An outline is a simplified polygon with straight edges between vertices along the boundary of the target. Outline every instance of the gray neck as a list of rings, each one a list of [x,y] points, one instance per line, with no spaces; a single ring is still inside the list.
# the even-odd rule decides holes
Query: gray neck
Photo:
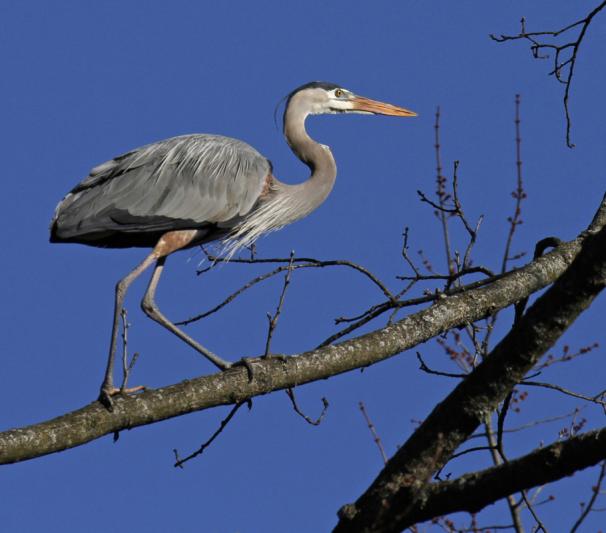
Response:
[[[231,243],[226,249],[227,258],[231,256],[244,246],[248,246],[263,234],[277,229],[306,216],[318,207],[326,198],[332,189],[336,178],[336,165],[329,148],[313,141],[305,130],[305,120],[309,113],[309,107],[295,94],[291,99],[285,115],[284,128],[287,141],[293,151],[311,170],[311,176],[307,181],[294,185],[285,184],[274,178],[271,193],[259,205],[235,227],[230,237]]]
[[[280,183],[280,187],[288,201],[292,202],[293,221],[301,218],[309,214],[324,202],[334,185],[336,177],[336,163],[329,148],[316,142],[310,138],[305,129],[305,120],[309,113],[308,108],[300,104],[296,94],[292,99],[285,114],[284,129],[287,142],[293,151],[311,170],[311,175],[309,179],[301,184],[291,185]]]

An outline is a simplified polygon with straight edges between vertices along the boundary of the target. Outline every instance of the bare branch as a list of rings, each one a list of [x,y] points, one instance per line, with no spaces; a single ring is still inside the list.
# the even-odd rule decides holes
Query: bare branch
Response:
[[[335,266],[347,267],[362,274],[378,287],[381,292],[390,300],[395,300],[395,297],[385,284],[378,279],[375,275],[365,268],[355,263],[344,260],[329,260],[323,261],[311,258],[266,258],[262,259],[253,257],[249,258],[233,258],[229,260],[208,254],[205,250],[208,260],[212,261],[212,265],[219,263],[236,264],[258,264],[287,263],[287,265],[277,267],[271,271],[254,278],[232,293],[224,300],[220,303],[212,308],[204,312],[183,320],[174,323],[177,325],[187,325],[205,318],[217,312],[230,303],[244,292],[257,284],[283,272],[300,269],[315,268],[323,268]],[[200,274],[208,271],[212,266],[197,272]]]
[[[600,468],[597,482],[592,488],[592,495],[588,503],[589,504],[584,505],[581,514],[572,527],[569,533],[575,533],[582,524],[591,511],[594,505],[596,500],[599,495],[602,484],[606,475],[606,461],[603,461]]]
[[[534,59],[546,59],[550,56],[543,52],[548,51],[553,53],[553,69],[548,73],[554,77],[565,86],[563,99],[566,121],[566,142],[569,149],[575,146],[571,141],[571,118],[569,108],[569,97],[580,46],[592,21],[606,6],[606,1],[603,1],[585,17],[558,30],[549,31],[527,32],[525,18],[521,18],[521,31],[516,35],[489,35],[493,40],[500,43],[508,41],[523,40],[530,42],[530,48]],[[575,38],[562,44],[554,44],[538,39],[542,37],[557,38],[575,29],[579,30]]]
[[[499,500],[508,495],[558,480],[570,475],[577,471],[593,466],[606,458],[606,429],[600,429],[538,449],[522,457],[492,468],[464,475],[457,479],[430,484],[415,508],[404,524],[415,524],[437,516],[461,511],[478,512],[486,506]]]
[[[174,467],[183,468],[183,464],[193,459],[202,454],[223,431],[232,418],[243,404],[248,403],[250,409],[253,404],[248,401],[244,401],[236,404],[232,408],[226,418],[222,420],[220,426],[207,441],[202,444],[198,449],[184,458],[180,458],[177,449],[173,450],[176,462],[174,463]]]
[[[457,378],[461,379],[466,377],[468,374],[458,374],[439,371],[434,370],[428,367],[422,358],[421,354],[417,350],[416,355],[419,361],[420,365],[419,369],[422,371],[427,373],[444,377]]]
[[[271,343],[273,335],[277,325],[285,299],[286,294],[290,281],[293,269],[294,251],[291,251],[290,260],[284,280],[283,287],[281,292],[276,310],[273,316],[268,313],[267,317],[268,319],[268,330],[264,356],[267,357],[270,353]]]
[[[453,196],[455,208],[455,215],[459,217],[470,237],[470,240],[466,248],[463,258],[462,266],[461,270],[465,271],[470,269],[471,252],[476,242],[478,233],[484,217],[482,214],[479,218],[474,228],[471,225],[465,216],[458,192],[458,173],[459,161],[455,161],[453,171]]]
[[[313,419],[304,413],[303,412],[298,405],[294,391],[294,388],[287,388],[286,393],[290,400],[292,405],[295,412],[305,420],[308,424],[316,426],[320,425],[324,418],[326,414],[329,407],[329,403],[327,399],[323,396],[321,399],[323,405],[323,409],[317,419]]]
[[[576,408],[571,412],[561,415],[546,418],[542,419],[534,420],[516,427],[503,429],[503,434],[513,433],[518,432],[541,425],[555,422],[567,419],[572,417],[576,415],[583,407],[579,407],[581,408]],[[476,433],[470,436],[468,440],[488,437],[486,431],[484,433]]]
[[[520,385],[539,387],[555,390],[569,396],[587,401],[601,406],[606,408],[606,402],[603,398],[606,390],[600,392],[592,397],[581,394],[551,383],[531,381],[524,380],[520,382]]]
[[[361,314],[355,318],[356,322],[337,332],[322,342],[318,347],[326,346],[354,331],[384,313],[393,309],[400,309],[419,305],[430,302],[436,302],[445,298],[465,293],[491,284],[503,278],[504,274],[499,274],[486,279],[481,280],[464,285],[458,285],[447,290],[430,293],[424,296],[405,300],[387,301],[372,306]],[[517,271],[513,269],[510,274]],[[341,319],[342,322],[348,319]]]
[[[487,412],[492,411],[556,341],[570,324],[590,305],[606,284],[606,229],[586,240],[592,243],[579,254],[571,266],[546,293],[541,296],[512,330],[495,348],[489,356],[438,405],[409,439],[396,453],[366,492],[352,505],[346,506],[336,531],[361,531],[371,522],[378,529],[389,523],[391,529],[405,525],[431,475],[443,465],[462,442],[472,434]],[[583,278],[583,289],[576,284]]]
[[[410,228],[406,227],[403,232],[402,237],[403,235],[403,242],[401,254],[404,259],[413,271],[417,277],[421,275],[419,270],[411,259],[408,254],[408,248],[409,229]]]
[[[365,268],[353,262],[346,260],[319,260],[314,258],[302,257],[292,259],[294,264],[292,268],[295,270],[299,268],[322,268],[334,266],[340,266],[347,267],[359,272],[375,284],[383,293],[387,297],[392,297],[391,291],[373,274]],[[210,255],[210,259],[219,263],[223,262],[229,264],[253,264],[276,263],[283,263],[290,264],[291,258],[252,258],[248,259],[240,258],[235,258],[227,259]],[[288,269],[287,265],[284,270]]]
[[[448,271],[452,274],[454,270],[453,266],[449,231],[448,224],[448,213],[445,205],[449,197],[446,191],[446,179],[442,172],[440,134],[440,107],[438,106],[436,110],[434,127],[435,135],[436,171],[436,194],[438,198],[438,204],[437,206],[431,202],[427,201],[436,208],[436,212],[441,224]],[[418,191],[422,198],[424,196]]]
[[[590,353],[599,347],[599,343],[595,342],[590,345],[583,346],[575,352],[571,353],[568,345],[564,345],[562,355],[556,357],[552,354],[548,354],[547,359],[535,368],[536,371],[540,371],[555,364],[568,362],[572,360]]]
[[[496,466],[502,465],[505,461],[503,459],[503,448],[501,443],[500,451],[497,439],[495,439],[494,433],[492,427],[491,415],[487,414],[484,420],[484,425],[486,429],[485,436],[489,445],[490,453],[493,463]],[[506,496],[506,500],[510,514],[512,518],[512,524],[516,533],[524,533],[524,529],[520,511],[520,507],[512,493]],[[506,431],[501,430],[501,434]]]
[[[134,353],[129,363],[128,360],[128,330],[130,326],[127,319],[127,312],[124,307],[121,312],[121,317],[123,329],[122,330],[122,339],[123,343],[122,350],[122,370],[123,376],[122,383],[119,390],[123,393],[128,390],[130,392],[135,392],[145,390],[145,386],[139,386],[129,390],[127,386],[130,374],[136,363],[139,356],[138,352]]]
[[[381,455],[384,464],[387,464],[388,459],[379,436],[374,425],[371,420],[366,410],[364,403],[361,400],[359,403],[359,408],[364,418],[373,438],[373,440],[377,446]]]
[[[507,271],[508,263],[512,260],[511,253],[511,247],[514,235],[518,226],[523,222],[521,218],[521,208],[523,200],[527,197],[523,184],[522,173],[521,147],[520,124],[520,95],[516,95],[515,100],[515,125],[516,161],[516,188],[512,195],[515,200],[514,211],[513,215],[508,217],[509,229],[502,261],[501,272]]]
[[[484,287],[469,290],[436,301],[431,307],[409,316],[387,327],[344,342],[277,361],[272,359],[255,359],[255,377],[250,382],[246,369],[239,366],[221,373],[197,378],[178,384],[128,397],[116,396],[112,414],[96,401],[76,411],[45,422],[0,433],[0,464],[17,462],[79,446],[105,435],[189,413],[227,404],[234,404],[261,394],[296,386],[374,364],[415,346],[450,329],[468,324],[487,316],[552,283],[565,272],[579,270],[572,267],[589,253],[597,266],[606,246],[596,248],[594,242],[603,236],[602,228],[606,223],[606,200],[588,229],[573,241],[562,243],[550,253]],[[576,278],[577,285],[573,287],[578,294],[579,283],[588,284],[593,278],[589,275],[581,275]],[[553,309],[564,309],[553,304]],[[553,318],[561,318],[557,312]]]
[[[438,280],[446,280],[450,284],[464,276],[478,273],[483,274],[491,278],[496,275],[488,268],[481,266],[462,268],[461,270],[448,275],[439,274],[425,275],[420,275],[415,277],[409,276],[397,276],[397,279],[405,281],[413,280],[417,281]]]

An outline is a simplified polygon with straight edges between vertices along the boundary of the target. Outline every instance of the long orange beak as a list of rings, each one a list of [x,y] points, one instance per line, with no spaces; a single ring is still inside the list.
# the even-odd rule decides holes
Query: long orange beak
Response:
[[[352,100],[354,110],[384,115],[407,117],[413,117],[417,116],[417,113],[401,107],[359,96],[355,96]]]

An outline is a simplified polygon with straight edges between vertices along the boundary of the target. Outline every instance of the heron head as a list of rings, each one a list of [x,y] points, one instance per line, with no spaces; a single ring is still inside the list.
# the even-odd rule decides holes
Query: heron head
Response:
[[[288,97],[286,108],[286,113],[291,107],[304,114],[358,113],[363,114],[375,114],[408,117],[415,117],[417,113],[401,107],[359,96],[348,90],[333,83],[325,82],[310,82],[294,90]]]

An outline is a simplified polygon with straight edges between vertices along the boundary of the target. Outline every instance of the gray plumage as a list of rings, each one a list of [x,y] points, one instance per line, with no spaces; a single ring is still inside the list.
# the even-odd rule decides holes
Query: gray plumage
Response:
[[[57,207],[51,225],[51,242],[77,242],[97,246],[111,247],[154,246],[163,233],[181,229],[200,229],[207,240],[225,235],[256,206],[271,169],[270,162],[249,145],[236,139],[215,135],[198,134],[175,137],[136,149],[93,168],[88,176],[69,193]]]
[[[99,398],[109,407],[114,394],[142,389],[116,389],[112,383],[117,338],[125,294],[131,283],[150,266],[156,264],[142,303],[144,312],[187,343],[222,370],[232,366],[186,334],[162,314],[155,301],[155,294],[167,257],[175,251],[222,238],[228,258],[243,246],[250,245],[260,236],[306,216],[324,201],[334,186],[336,175],[336,163],[329,148],[312,140],[305,130],[305,120],[311,114],[342,113],[380,114],[398,116],[416,116],[409,110],[358,96],[332,83],[312,82],[298,88],[288,96],[284,116],[284,133],[291,150],[312,170],[309,179],[296,185],[283,184],[273,176],[270,162],[246,143],[227,137],[199,134],[176,137],[138,148],[98,166],[58,204],[51,222],[51,242],[73,242],[105,247],[153,247],[151,253],[130,273],[117,283],[108,362]]]

